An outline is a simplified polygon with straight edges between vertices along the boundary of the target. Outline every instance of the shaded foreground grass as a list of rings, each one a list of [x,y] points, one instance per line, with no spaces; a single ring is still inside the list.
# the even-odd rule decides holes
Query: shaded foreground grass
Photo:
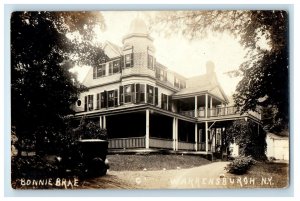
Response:
[[[109,161],[111,171],[140,171],[145,169],[148,170],[161,170],[165,169],[168,170],[173,169],[177,169],[190,168],[207,164],[212,162],[208,161],[210,160],[205,159],[200,156],[192,155],[163,155],[159,154],[155,155],[154,154],[140,155],[120,155],[108,155],[107,157]]]
[[[265,162],[258,162],[250,168],[246,174],[242,175],[235,175],[228,173],[224,176],[236,181],[232,184],[227,186],[227,187],[232,188],[283,188],[288,187],[289,183],[289,164],[287,163]],[[251,183],[250,181],[251,178]],[[241,182],[236,182],[239,181]]]

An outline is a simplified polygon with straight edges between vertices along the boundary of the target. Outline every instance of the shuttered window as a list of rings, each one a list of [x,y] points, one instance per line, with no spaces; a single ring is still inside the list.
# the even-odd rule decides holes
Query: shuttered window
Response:
[[[101,103],[101,108],[106,108],[107,106],[107,91],[103,91],[105,92],[100,93]]]
[[[135,103],[144,103],[145,101],[145,85],[143,84],[136,84],[135,87],[135,101],[136,99]]]
[[[168,96],[167,95],[162,93],[161,96],[161,108],[165,110],[169,109],[168,108],[167,106],[168,106],[167,102],[168,100]]]
[[[89,111],[93,110],[93,95],[88,95],[88,109]]]
[[[99,110],[100,108],[100,93],[98,93],[97,96],[96,109]]]

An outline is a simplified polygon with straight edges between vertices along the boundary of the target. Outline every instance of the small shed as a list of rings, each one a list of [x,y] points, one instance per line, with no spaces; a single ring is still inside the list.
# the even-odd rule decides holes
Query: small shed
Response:
[[[267,149],[266,154],[268,158],[273,157],[277,160],[289,160],[289,137],[287,136],[280,136],[272,133],[268,133],[266,137]]]

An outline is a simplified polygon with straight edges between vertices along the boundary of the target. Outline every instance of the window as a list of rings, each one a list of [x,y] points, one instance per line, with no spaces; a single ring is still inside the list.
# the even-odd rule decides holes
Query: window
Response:
[[[147,85],[147,103],[154,104],[154,105],[158,105],[158,88],[156,87],[150,86],[152,85]]]
[[[93,110],[93,95],[88,95],[88,109],[89,111]]]
[[[152,70],[154,69],[154,59],[152,55],[148,54],[148,68]]]
[[[145,85],[143,84],[138,84],[134,85],[137,87],[135,87],[136,91],[136,103],[145,102]]]
[[[80,107],[81,105],[81,100],[77,100],[77,106]]]
[[[179,80],[179,79],[175,77],[174,80],[174,86],[181,89],[186,88],[186,84],[184,80]]]
[[[179,83],[179,79],[175,77],[174,80],[174,86],[178,88],[179,88],[180,84]]]
[[[156,78],[157,78],[162,81],[167,81],[167,71],[159,68],[156,68]]]
[[[100,93],[98,93],[97,96],[96,108],[97,110],[100,109]]]
[[[134,84],[130,84],[132,85],[125,85],[124,88],[124,97],[125,103],[134,102],[133,98],[134,100],[133,94],[134,96]]]
[[[131,54],[126,54],[125,57],[125,65],[126,69],[128,67],[133,67],[133,53],[129,53]]]
[[[162,93],[161,96],[161,108],[165,110],[169,109],[168,108],[168,102],[167,104],[168,100],[168,96],[167,95]]]
[[[114,99],[115,101],[114,94],[114,90],[110,91],[108,91],[108,107],[114,107]]]
[[[156,78],[160,79],[161,73],[161,69],[160,68],[156,68]]]
[[[163,71],[163,81],[167,81],[167,71]]]
[[[94,79],[105,76],[106,72],[105,66],[107,65],[103,64],[100,64],[99,66],[95,67],[94,66],[93,73],[93,77]]]
[[[101,104],[101,108],[106,108],[107,106],[107,91],[102,92],[100,94]]]
[[[147,85],[147,103],[153,104],[154,93],[153,86]]]
[[[111,61],[109,64],[109,75],[110,75],[120,72],[120,60],[118,59],[119,60]]]
[[[186,88],[186,86],[185,81],[181,80],[180,83],[180,89]]]

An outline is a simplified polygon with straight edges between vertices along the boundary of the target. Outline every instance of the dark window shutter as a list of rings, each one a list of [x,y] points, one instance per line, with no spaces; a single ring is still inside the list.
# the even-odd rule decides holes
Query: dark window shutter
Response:
[[[104,93],[104,107],[106,107],[107,109],[108,105],[108,91],[105,90]]]
[[[158,89],[159,88],[155,87],[155,96],[154,94],[155,98],[155,104],[157,107],[158,103]]]
[[[131,84],[131,97],[132,103],[135,103],[135,97],[136,99],[135,94],[135,84]]]
[[[87,96],[85,96],[84,99],[84,111],[87,111]]]
[[[118,106],[118,90],[115,90],[114,93],[114,106]]]
[[[121,56],[120,61],[120,70],[122,73],[122,69],[124,68],[124,56]]]
[[[141,95],[140,90],[140,84],[136,84],[135,88],[136,92],[135,95],[136,93],[135,102],[136,103],[140,103],[140,93]]]
[[[123,105],[124,101],[123,87],[124,86],[120,86],[119,88],[120,98],[119,96],[120,100],[120,105]]]
[[[132,45],[131,61],[131,67],[135,66],[134,65],[134,50],[133,52],[134,48]]]
[[[172,112],[172,97],[170,96],[168,96],[168,110]]]
[[[100,109],[100,95],[101,94],[97,93],[97,99],[96,108],[97,110]]]
[[[131,53],[131,67],[135,66],[134,65],[134,53]]]

